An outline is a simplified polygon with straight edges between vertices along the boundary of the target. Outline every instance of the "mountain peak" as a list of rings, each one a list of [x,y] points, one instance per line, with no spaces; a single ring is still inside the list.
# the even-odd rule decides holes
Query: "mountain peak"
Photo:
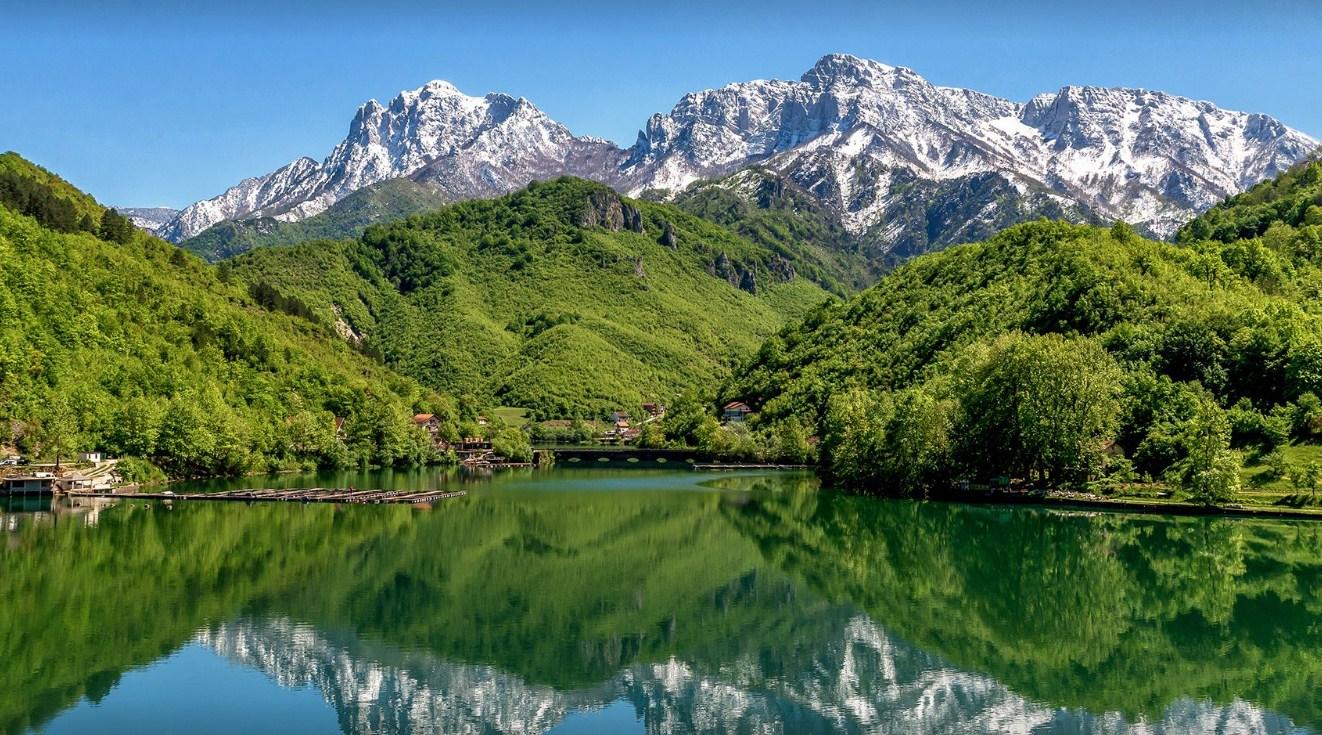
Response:
[[[880,77],[896,71],[896,67],[851,55],[838,53],[824,55],[801,77],[801,81],[817,87],[828,87],[838,83],[850,85],[865,84],[873,81]]]
[[[464,96],[456,86],[449,82],[444,80],[436,79],[428,82],[417,90],[414,91],[421,96]]]
[[[401,91],[393,100],[390,107],[397,110],[413,107],[423,102],[434,99],[455,99],[473,101],[480,101],[481,98],[474,98],[464,94],[456,87],[447,80],[431,80],[422,86],[412,90]]]

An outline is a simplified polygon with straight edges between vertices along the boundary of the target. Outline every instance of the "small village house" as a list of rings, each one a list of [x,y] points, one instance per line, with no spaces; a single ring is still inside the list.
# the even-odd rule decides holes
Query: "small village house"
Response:
[[[650,419],[659,419],[664,417],[666,412],[666,406],[656,403],[644,403],[642,406],[643,410]]]
[[[77,472],[69,472],[59,477],[54,484],[55,489],[65,492],[80,490],[86,490],[93,489],[94,484],[92,479],[87,476]]]
[[[426,431],[435,448],[443,452],[451,449],[451,446],[441,434],[442,427],[440,419],[432,414],[418,414],[414,416],[413,420],[416,425]]]
[[[724,422],[729,423],[737,423],[745,421],[754,411],[747,404],[740,401],[732,401],[724,406],[722,417]]]
[[[103,455],[101,452],[91,451],[89,452],[81,452],[78,456],[79,462],[86,463],[96,464],[103,461]]]
[[[424,430],[435,440],[441,431],[441,421],[433,414],[418,414],[413,417],[413,423]]]

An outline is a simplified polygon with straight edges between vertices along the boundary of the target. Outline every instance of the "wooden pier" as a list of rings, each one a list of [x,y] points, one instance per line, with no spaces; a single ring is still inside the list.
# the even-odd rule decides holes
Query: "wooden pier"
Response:
[[[465,496],[467,491],[359,490],[352,488],[296,488],[292,489],[250,489],[211,493],[135,492],[89,491],[72,491],[65,494],[70,498],[107,498],[129,500],[272,502],[371,504],[418,504]]]

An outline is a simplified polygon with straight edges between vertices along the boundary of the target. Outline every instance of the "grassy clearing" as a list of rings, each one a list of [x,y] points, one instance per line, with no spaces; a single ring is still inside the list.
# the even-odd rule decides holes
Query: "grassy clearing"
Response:
[[[1311,463],[1316,462],[1322,465],[1322,445],[1296,444],[1280,449],[1288,466],[1288,473],[1279,477],[1261,457],[1255,456],[1246,461],[1242,474],[1244,486],[1241,496],[1246,504],[1257,504],[1296,507],[1322,507],[1322,492],[1311,493],[1307,490],[1296,487],[1297,474]]]
[[[518,427],[522,426],[528,421],[528,410],[524,408],[504,406],[495,408],[490,411],[492,418],[500,421],[509,426]]]

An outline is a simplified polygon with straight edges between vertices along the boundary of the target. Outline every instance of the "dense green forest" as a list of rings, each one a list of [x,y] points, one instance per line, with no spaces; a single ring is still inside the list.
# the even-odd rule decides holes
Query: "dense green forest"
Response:
[[[406,178],[397,178],[359,189],[317,215],[293,222],[280,221],[272,217],[250,217],[245,219],[223,221],[181,243],[181,247],[214,262],[260,247],[287,245],[311,240],[357,238],[370,224],[393,221],[440,207],[445,201],[443,196],[432,187]]]
[[[874,282],[878,273],[869,268],[865,252],[816,197],[785,178],[767,170],[753,168],[723,179],[696,183],[677,196],[674,203],[677,207],[731,229],[752,241],[771,248],[791,248],[809,252],[828,264],[837,281],[854,292]]]
[[[0,334],[0,446],[51,459],[94,448],[119,456],[149,460],[170,476],[229,474],[284,467],[409,463],[432,459],[432,451],[409,419],[416,409],[439,414],[457,434],[461,414],[454,399],[424,389],[348,346],[328,326],[261,307],[245,285],[227,280],[215,269],[174,246],[122,225],[126,220],[47,172],[10,153],[0,156]],[[129,463],[130,471],[144,477],[153,474],[145,464]]]
[[[824,287],[835,288],[829,269],[807,255],[759,245],[673,207],[623,199],[601,184],[561,178],[494,200],[469,201],[387,225],[371,226],[357,241],[304,243],[288,247],[260,248],[221,264],[222,271],[268,301],[338,328],[347,340],[431,388],[458,393],[469,390],[485,401],[530,409],[534,418],[595,418],[618,408],[634,409],[646,400],[667,402],[686,389],[710,386],[769,335],[830,297]]]
[[[1026,478],[1061,485],[1106,477],[1120,483],[1141,479],[1167,479],[1191,497],[1208,503],[1228,500],[1239,488],[1240,450],[1268,458],[1291,441],[1311,441],[1322,428],[1322,330],[1317,299],[1322,288],[1322,225],[1316,224],[1318,164],[1310,164],[1231,200],[1185,227],[1179,245],[1144,240],[1123,224],[1106,229],[1046,221],[1014,227],[988,240],[915,259],[848,303],[827,305],[771,339],[724,387],[724,397],[744,399],[761,409],[760,422],[802,421],[819,431],[826,470],[844,484],[876,491],[920,492],[960,479]]]
[[[1318,230],[1311,229],[1322,224],[1322,162],[1310,161],[1299,165],[1273,179],[1262,182],[1243,193],[1234,196],[1185,225],[1178,234],[1176,240],[1185,243],[1213,240],[1227,243],[1264,237],[1275,227],[1276,231],[1266,243],[1279,248],[1293,248],[1291,254],[1311,259],[1315,253],[1308,249],[1318,247]]]

